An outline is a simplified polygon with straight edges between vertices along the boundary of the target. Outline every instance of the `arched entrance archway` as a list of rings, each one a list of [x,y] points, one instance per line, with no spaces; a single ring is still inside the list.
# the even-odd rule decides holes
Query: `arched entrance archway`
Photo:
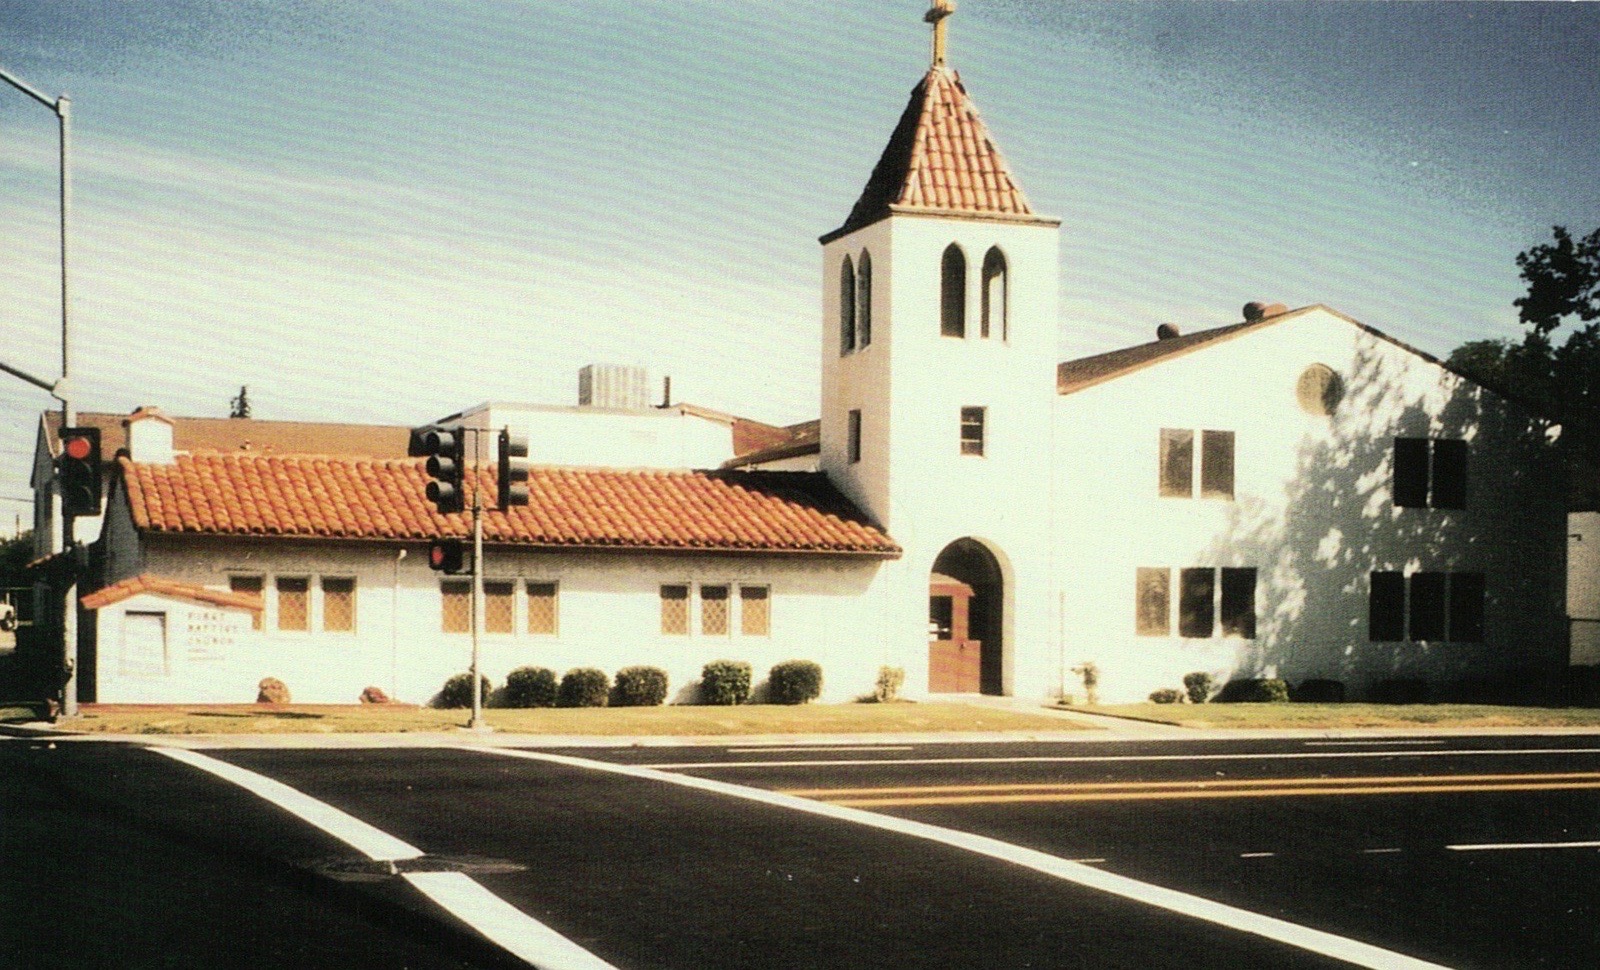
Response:
[[[929,688],[930,693],[978,693],[998,695],[1003,693],[1003,623],[1004,581],[999,561],[982,543],[968,537],[949,544],[934,561],[929,586]]]

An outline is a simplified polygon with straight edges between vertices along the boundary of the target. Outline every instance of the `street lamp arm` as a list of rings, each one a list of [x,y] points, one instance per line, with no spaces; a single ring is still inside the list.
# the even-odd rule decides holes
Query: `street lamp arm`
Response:
[[[4,69],[0,67],[0,79],[4,80],[20,91],[37,100],[48,107],[60,113],[59,99],[53,99],[49,97]]]
[[[51,382],[47,381],[0,361],[0,370],[36,386],[50,393],[55,397],[57,389],[61,382]]]

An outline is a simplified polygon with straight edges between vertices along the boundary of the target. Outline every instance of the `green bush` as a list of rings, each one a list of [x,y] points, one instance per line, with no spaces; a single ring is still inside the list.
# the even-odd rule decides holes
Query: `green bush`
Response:
[[[1215,698],[1216,703],[1285,703],[1290,699],[1287,683],[1279,678],[1263,679],[1262,678],[1231,680],[1224,685]]]
[[[632,666],[620,670],[616,673],[612,703],[616,706],[658,706],[664,703],[668,689],[668,678],[665,670],[650,666]]]
[[[798,705],[814,699],[820,696],[822,684],[822,671],[820,666],[814,662],[801,660],[791,660],[774,665],[769,674],[769,692],[771,701],[776,704]]]
[[[904,668],[883,666],[880,670],[876,681],[873,698],[877,703],[889,703],[897,700],[905,678]]]
[[[1204,672],[1192,672],[1184,676],[1182,680],[1189,702],[1197,704],[1204,703],[1209,699],[1214,687],[1214,680],[1211,674]]]
[[[711,705],[736,705],[746,703],[751,692],[752,666],[746,661],[718,660],[706,664],[702,670],[701,689],[702,702]]]
[[[1372,703],[1387,704],[1421,704],[1427,701],[1428,690],[1426,682],[1418,678],[1398,678],[1380,681],[1373,685],[1369,694],[1369,699]]]
[[[1291,699],[1296,702],[1307,703],[1343,703],[1346,698],[1345,685],[1339,680],[1314,678],[1305,680],[1291,691]]]
[[[557,706],[565,708],[594,707],[605,707],[608,702],[610,688],[609,677],[596,667],[570,669],[562,679],[558,689]]]
[[[1172,688],[1163,688],[1155,691],[1150,694],[1148,700],[1157,704],[1176,704],[1181,702],[1184,696],[1183,692]]]
[[[543,667],[523,666],[513,670],[507,675],[503,693],[504,706],[515,708],[543,708],[555,706],[559,686],[554,671]]]
[[[472,681],[470,672],[462,672],[447,679],[435,700],[435,706],[439,708],[466,708],[472,706]],[[492,692],[489,679],[480,675],[482,698],[486,701]]]

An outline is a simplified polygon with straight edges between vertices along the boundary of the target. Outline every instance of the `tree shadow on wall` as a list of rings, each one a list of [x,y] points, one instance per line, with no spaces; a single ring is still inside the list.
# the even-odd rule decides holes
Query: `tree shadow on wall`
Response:
[[[1211,563],[1257,567],[1257,631],[1236,657],[1235,677],[1279,676],[1294,683],[1317,677],[1342,681],[1355,699],[1370,696],[1375,685],[1402,678],[1427,681],[1433,699],[1447,698],[1465,686],[1503,680],[1525,670],[1550,674],[1566,663],[1564,612],[1565,511],[1562,473],[1549,424],[1475,384],[1451,378],[1422,398],[1404,389],[1407,372],[1434,366],[1417,358],[1400,367],[1369,338],[1364,340],[1344,381],[1344,395],[1322,431],[1305,436],[1283,506],[1247,497],[1235,503],[1228,527],[1210,548]],[[1373,571],[1479,573],[1485,577],[1482,642],[1372,641],[1369,630],[1369,590]],[[1462,440],[1468,443],[1466,508],[1398,508],[1393,501],[1395,437]]]

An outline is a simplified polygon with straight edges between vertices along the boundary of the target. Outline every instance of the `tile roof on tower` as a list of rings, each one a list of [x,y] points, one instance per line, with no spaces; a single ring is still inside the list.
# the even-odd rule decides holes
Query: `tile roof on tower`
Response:
[[[822,238],[824,242],[878,221],[897,211],[973,214],[1023,221],[1056,222],[1035,213],[956,72],[936,65],[913,90],[909,102],[867,184],[842,227]]]

